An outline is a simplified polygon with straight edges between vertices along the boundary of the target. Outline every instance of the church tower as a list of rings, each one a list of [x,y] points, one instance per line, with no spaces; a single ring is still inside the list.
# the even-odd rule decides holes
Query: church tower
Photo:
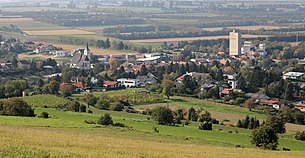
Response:
[[[89,59],[90,61],[91,59],[91,52],[89,48],[89,44],[87,42],[87,46],[85,50],[84,51],[84,55],[86,55]]]

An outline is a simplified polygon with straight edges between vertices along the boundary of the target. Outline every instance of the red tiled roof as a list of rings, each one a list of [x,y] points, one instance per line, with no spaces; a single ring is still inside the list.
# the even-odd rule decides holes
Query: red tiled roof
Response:
[[[136,72],[140,71],[140,70],[142,66],[143,65],[133,65],[131,66],[133,71]]]
[[[104,83],[103,84],[107,86],[114,86],[119,83],[115,81],[104,81]]]
[[[84,82],[75,82],[73,85],[79,88],[84,88],[85,87],[83,83]]]
[[[187,74],[184,74],[182,75],[175,80],[179,81],[182,81]]]
[[[232,90],[234,91],[232,92],[240,93],[243,91],[239,89],[232,89],[226,88],[222,90],[221,93],[221,94],[228,95],[230,94],[228,93]]]
[[[286,103],[284,101],[276,100],[261,100],[260,103],[263,104],[281,104]]]

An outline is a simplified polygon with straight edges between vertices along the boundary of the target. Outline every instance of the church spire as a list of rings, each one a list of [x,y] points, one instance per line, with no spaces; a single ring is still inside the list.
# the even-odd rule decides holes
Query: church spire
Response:
[[[89,47],[88,41],[87,43],[87,48],[85,49],[90,50]]]

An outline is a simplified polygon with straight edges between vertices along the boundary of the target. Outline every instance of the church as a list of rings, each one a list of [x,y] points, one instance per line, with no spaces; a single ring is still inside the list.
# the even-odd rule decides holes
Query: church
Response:
[[[87,47],[85,49],[81,49],[75,50],[75,52],[72,59],[70,63],[70,68],[85,69],[90,69],[91,67],[91,61],[90,63],[91,57],[91,52],[89,48],[89,46],[87,43]]]

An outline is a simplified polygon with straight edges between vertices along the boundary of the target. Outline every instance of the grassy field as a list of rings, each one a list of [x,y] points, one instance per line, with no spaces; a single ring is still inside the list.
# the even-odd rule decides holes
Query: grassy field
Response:
[[[293,138],[294,130],[287,126],[287,133],[280,135],[279,145],[279,149],[285,147],[291,149],[291,152],[275,151],[266,151],[258,149],[250,143],[250,136],[251,130],[236,128],[229,125],[235,123],[231,116],[238,116],[242,119],[246,114],[260,118],[265,118],[266,116],[248,111],[242,108],[229,106],[222,104],[213,104],[209,101],[179,97],[174,97],[168,102],[171,108],[175,106],[186,108],[192,106],[198,108],[204,108],[212,112],[212,116],[219,119],[220,115],[232,121],[228,124],[222,125],[213,125],[213,131],[204,131],[197,129],[197,122],[191,122],[189,125],[169,126],[158,125],[147,115],[101,110],[90,107],[94,114],[64,111],[48,108],[42,108],[43,104],[43,100],[47,103],[52,102],[48,96],[44,96],[26,97],[30,104],[35,103],[35,112],[38,116],[41,112],[47,112],[51,115],[49,119],[6,116],[0,116],[0,157],[34,157],[199,157],[223,157],[227,158],[246,157],[281,157],[303,157],[305,153],[304,142],[298,141]],[[111,127],[99,126],[95,124],[86,124],[84,120],[96,120],[105,113],[110,113],[115,123],[124,123],[128,128]],[[132,93],[136,89],[128,89],[126,90],[112,91],[93,93],[97,96],[103,93],[113,96],[117,96]],[[165,104],[151,104],[147,105],[136,106],[137,109],[163,105]],[[245,148],[235,148],[235,145],[240,145]],[[291,125],[303,129],[305,126],[301,126]],[[74,95],[74,99],[83,95]],[[158,129],[158,133],[154,131],[154,127]],[[219,151],[226,154],[218,155]],[[63,98],[55,98],[51,100],[58,100]]]
[[[63,105],[68,103],[70,101],[64,98],[54,96],[54,95],[45,94],[43,95],[38,95],[22,97],[23,100],[27,102],[30,106],[35,107],[58,107],[59,105]]]
[[[44,111],[48,112],[52,117],[48,119],[19,117],[0,116],[0,157],[13,157],[22,155],[25,157],[44,157],[48,155],[51,157],[136,157],[199,157],[232,157],[302,157],[305,152],[303,147],[305,143],[298,141],[292,139],[292,135],[289,133],[281,135],[280,144],[280,148],[284,147],[288,147],[293,150],[291,152],[271,151],[264,151],[257,149],[250,144],[249,130],[235,128],[230,126],[214,125],[213,131],[204,131],[198,130],[194,121],[191,125],[182,127],[166,126],[157,125],[152,120],[147,120],[147,116],[138,114],[131,114],[122,112],[104,111],[92,108],[94,114],[79,113],[60,111],[53,109],[36,108],[35,113],[39,114]],[[96,120],[101,114],[110,113],[115,122],[123,123],[131,128],[99,127],[95,125],[84,123],[84,120]],[[241,145],[246,148],[241,149],[233,148],[237,144]],[[153,127],[159,128],[159,133],[153,132]],[[217,154],[220,149],[225,154],[220,156]]]
[[[34,36],[38,36],[55,35],[89,35],[94,34],[96,33],[81,30],[73,29],[68,29],[66,30],[51,30],[35,31],[24,31],[28,34]]]

